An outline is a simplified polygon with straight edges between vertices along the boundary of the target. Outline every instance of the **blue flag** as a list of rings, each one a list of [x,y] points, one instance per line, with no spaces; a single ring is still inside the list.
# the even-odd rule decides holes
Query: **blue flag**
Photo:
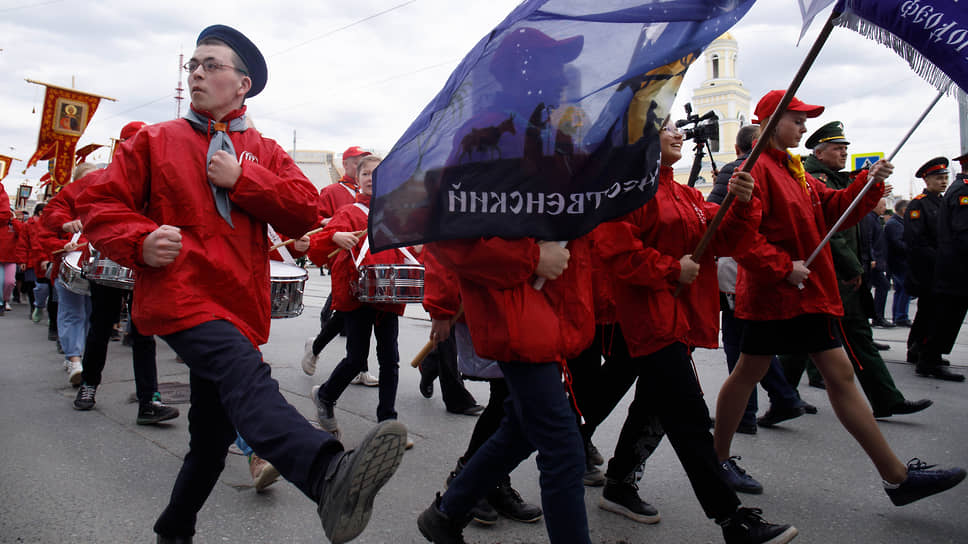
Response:
[[[834,10],[843,14],[835,23],[844,26],[891,48],[904,58],[917,73],[938,89],[957,95],[959,100],[968,105],[965,93],[968,93],[968,6],[964,0],[840,0]]]
[[[375,171],[369,235],[374,250],[439,240],[491,236],[568,241],[586,233],[601,222],[623,215],[646,203],[655,193],[659,164],[658,134],[688,67],[711,41],[728,31],[748,10],[754,0],[530,0],[521,4],[465,57],[437,96],[425,108]]]

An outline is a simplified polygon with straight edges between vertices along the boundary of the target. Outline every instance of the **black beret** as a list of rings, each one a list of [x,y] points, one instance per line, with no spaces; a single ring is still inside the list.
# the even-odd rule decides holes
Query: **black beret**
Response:
[[[949,173],[948,168],[949,162],[947,158],[943,157],[937,157],[928,161],[917,170],[916,177],[920,178],[924,178],[925,175],[938,174],[943,174],[947,175]]]
[[[245,65],[248,71],[247,75],[252,80],[252,85],[246,96],[247,98],[257,96],[264,88],[267,81],[267,67],[264,57],[258,49],[247,37],[237,30],[225,25],[213,25],[206,28],[199,34],[196,45],[208,38],[216,39],[223,42],[237,54]]]
[[[822,143],[836,143],[849,144],[850,142],[845,139],[843,122],[835,121],[826,124],[815,131],[806,141],[805,146],[809,149],[813,149],[818,145]]]

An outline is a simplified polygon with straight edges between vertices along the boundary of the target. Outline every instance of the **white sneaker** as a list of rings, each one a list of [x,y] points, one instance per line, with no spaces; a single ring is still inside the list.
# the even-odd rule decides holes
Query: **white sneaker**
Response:
[[[70,372],[71,362],[70,360],[65,358],[63,362],[63,368],[65,372]]]
[[[70,384],[76,386],[80,385],[82,378],[82,365],[80,361],[75,362],[73,361],[69,361],[69,380]]]
[[[317,365],[318,355],[314,355],[312,349],[315,337],[309,337],[306,341],[304,347],[304,354],[301,361],[302,368],[305,374],[312,376],[315,374]]]
[[[351,384],[362,385],[370,387],[375,387],[379,385],[379,379],[368,372],[369,371],[365,371],[359,373],[351,382]]]
[[[12,311],[13,308],[9,305],[11,304],[5,302],[4,304],[5,306],[5,310],[8,311]]]

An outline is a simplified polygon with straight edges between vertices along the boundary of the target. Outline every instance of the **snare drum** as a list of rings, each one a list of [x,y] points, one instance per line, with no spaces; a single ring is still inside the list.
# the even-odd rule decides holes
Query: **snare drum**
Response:
[[[132,290],[134,286],[135,282],[133,270],[129,268],[124,267],[113,261],[102,257],[97,250],[91,248],[91,257],[83,266],[84,275],[87,279],[106,286],[128,290]]]
[[[270,318],[283,318],[298,317],[303,312],[303,295],[305,284],[308,278],[308,274],[306,270],[298,266],[292,265],[278,261],[270,261],[271,309]]]
[[[73,251],[66,254],[62,260],[59,272],[59,279],[69,291],[81,295],[90,295],[89,281],[83,278],[80,263],[81,251]]]
[[[422,302],[424,286],[424,266],[417,264],[376,264],[360,266],[358,280],[354,288],[354,294],[359,302],[401,304]]]

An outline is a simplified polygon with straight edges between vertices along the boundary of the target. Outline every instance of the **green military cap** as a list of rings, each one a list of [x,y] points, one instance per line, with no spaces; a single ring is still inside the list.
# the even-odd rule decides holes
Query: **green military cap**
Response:
[[[948,169],[949,163],[948,159],[944,157],[936,157],[927,162],[918,169],[915,175],[919,178],[923,178],[927,175],[938,174],[943,174],[947,175],[949,173]]]
[[[807,140],[805,145],[809,149],[813,149],[818,145],[822,143],[836,143],[849,144],[850,142],[845,139],[843,122],[835,121],[826,124],[815,131]]]

